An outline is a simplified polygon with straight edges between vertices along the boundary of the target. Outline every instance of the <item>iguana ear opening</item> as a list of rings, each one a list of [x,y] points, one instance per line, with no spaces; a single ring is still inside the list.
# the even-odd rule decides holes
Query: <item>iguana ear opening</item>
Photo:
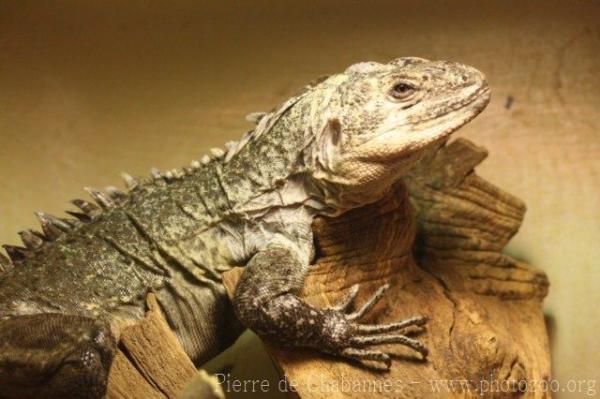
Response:
[[[341,124],[338,118],[329,118],[325,124],[318,138],[318,152],[317,158],[322,167],[330,171],[333,170],[335,161],[341,154],[342,129]]]

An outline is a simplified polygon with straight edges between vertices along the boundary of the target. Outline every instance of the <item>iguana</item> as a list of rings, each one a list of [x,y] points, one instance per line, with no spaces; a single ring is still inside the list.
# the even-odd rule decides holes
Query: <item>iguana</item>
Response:
[[[316,82],[270,112],[251,115],[257,126],[238,142],[231,143],[185,168],[162,173],[153,169],[149,178],[135,179],[125,174],[127,194],[111,186],[104,191],[87,189],[95,201],[73,200],[79,211],[69,211],[74,220],[38,213],[43,232],[21,231],[24,247],[5,246],[11,261],[3,257],[0,279],[0,397],[102,397],[120,329],[144,316],[146,294],[154,292],[167,320],[189,357],[200,364],[231,344],[246,326],[269,341],[290,346],[312,348],[382,370],[391,366],[389,355],[370,346],[395,342],[411,348],[425,357],[428,349],[419,341],[402,334],[408,326],[422,326],[427,320],[421,316],[389,324],[362,324],[358,321],[384,294],[384,285],[358,310],[350,311],[358,287],[339,305],[326,310],[312,307],[298,296],[311,261],[315,256],[311,224],[316,216],[332,217],[382,198],[423,154],[480,113],[491,99],[484,74],[471,67],[451,62],[408,57],[386,63],[366,62],[353,65],[344,71]],[[233,266],[246,266],[231,302],[221,282],[221,273]]]

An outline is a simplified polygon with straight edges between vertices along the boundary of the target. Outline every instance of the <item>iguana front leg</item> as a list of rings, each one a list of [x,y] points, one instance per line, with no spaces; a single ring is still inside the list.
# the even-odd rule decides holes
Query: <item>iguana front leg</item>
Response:
[[[0,398],[74,398],[91,399],[102,398],[105,394],[109,369],[116,349],[116,343],[107,325],[91,318],[59,314],[34,314],[14,317],[0,321]]]
[[[329,309],[319,309],[308,304],[298,296],[302,288],[308,268],[308,264],[303,264],[295,250],[284,245],[271,245],[254,256],[247,265],[236,288],[234,296],[234,307],[240,320],[259,335],[274,343],[289,346],[314,348],[327,353],[358,361],[368,367],[379,369],[389,369],[391,362],[389,354],[366,347],[379,344],[396,343],[409,347],[426,357],[427,349],[422,343],[398,332],[412,326],[422,326],[427,320],[423,317],[416,317],[396,323],[376,325],[361,324],[357,321],[372,308],[383,296],[387,285],[382,287],[360,308],[354,312],[348,311],[358,291],[358,286],[353,287],[347,299],[337,306]]]

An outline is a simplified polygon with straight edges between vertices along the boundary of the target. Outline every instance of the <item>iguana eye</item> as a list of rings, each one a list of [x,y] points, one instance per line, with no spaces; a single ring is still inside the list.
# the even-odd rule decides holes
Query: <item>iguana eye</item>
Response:
[[[392,91],[391,89],[390,95],[394,98],[400,100],[405,100],[411,97],[416,91],[415,87],[408,83],[400,82],[393,86]]]

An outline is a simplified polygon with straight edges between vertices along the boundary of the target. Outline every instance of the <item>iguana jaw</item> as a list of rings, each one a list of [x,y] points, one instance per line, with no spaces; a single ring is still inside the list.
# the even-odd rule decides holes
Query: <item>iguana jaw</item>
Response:
[[[438,115],[424,115],[405,119],[396,125],[389,128],[385,126],[370,139],[356,149],[355,157],[364,161],[377,162],[382,162],[390,164],[401,164],[396,167],[411,165],[401,165],[412,154],[433,143],[445,139],[451,134],[469,122],[482,112],[490,101],[490,91],[485,80],[481,86],[474,89],[472,93],[465,95],[463,100],[458,100],[455,104],[447,104],[447,110]]]

